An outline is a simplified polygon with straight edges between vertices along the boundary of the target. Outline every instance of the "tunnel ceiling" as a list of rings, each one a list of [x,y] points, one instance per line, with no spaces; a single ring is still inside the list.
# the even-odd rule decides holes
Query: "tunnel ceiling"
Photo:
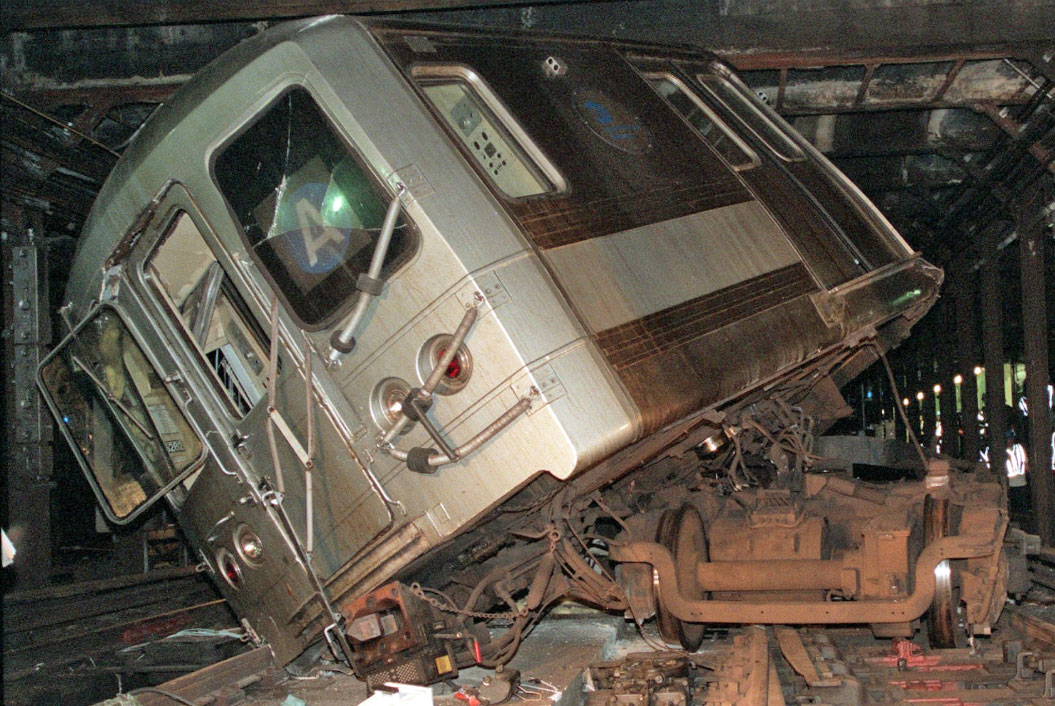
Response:
[[[518,2],[439,0],[257,2],[144,0],[135,3],[31,0],[4,6],[0,67],[3,73],[3,229],[18,232],[30,227],[50,238],[75,239],[98,189],[134,132],[159,104],[203,65],[239,41],[284,18],[338,12],[391,12],[407,18],[490,27],[537,29],[700,46],[718,53],[739,69],[746,82],[851,177],[917,249],[965,283],[984,258],[1001,256],[1022,228],[1052,221],[1055,173],[1055,1],[803,0],[793,3],[768,0],[647,0],[612,2]],[[1016,258],[1003,258],[1013,278]],[[1012,304],[1009,333],[1015,338]]]

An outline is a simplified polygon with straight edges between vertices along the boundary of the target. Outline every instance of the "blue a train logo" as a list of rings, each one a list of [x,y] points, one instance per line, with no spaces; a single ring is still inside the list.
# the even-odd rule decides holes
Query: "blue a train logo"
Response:
[[[321,183],[308,183],[297,188],[292,195],[284,199],[277,215],[276,230],[283,235],[283,239],[289,252],[303,271],[315,274],[321,274],[333,270],[343,262],[351,239],[352,223],[352,212],[343,195]]]
[[[648,151],[652,146],[651,134],[636,115],[632,114],[623,106],[595,89],[576,91],[576,104],[585,122],[591,130],[609,144],[621,150],[632,153],[640,153]]]

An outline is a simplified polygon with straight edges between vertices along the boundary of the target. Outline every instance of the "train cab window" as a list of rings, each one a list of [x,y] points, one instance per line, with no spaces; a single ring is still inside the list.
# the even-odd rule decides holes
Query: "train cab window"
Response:
[[[757,155],[738,137],[691,91],[679,79],[667,74],[652,74],[645,76],[649,83],[668,103],[692,125],[708,145],[715,149],[734,169],[740,171],[752,168],[760,164]]]
[[[413,72],[426,96],[485,174],[502,192],[513,198],[531,197],[559,190],[564,185],[558,173],[489,89],[474,73],[457,67],[420,67]]]
[[[241,227],[252,257],[267,275],[283,301],[306,329],[320,329],[344,312],[356,298],[356,277],[368,269],[390,197],[340,138],[306,90],[296,88],[282,95],[215,159],[214,175]],[[402,219],[397,225],[381,274],[387,277],[412,254],[413,238]]]
[[[117,521],[127,521],[179,481],[201,456],[202,446],[174,399],[116,311],[106,307],[75,330],[42,366],[40,376],[46,399],[61,422],[61,430],[79,453],[80,459],[109,515]]]
[[[163,294],[163,298],[195,343],[238,416],[244,416],[265,394],[267,348],[264,335],[254,321],[192,219],[186,212],[180,212],[173,221],[164,237],[148,261],[147,270]]]
[[[728,108],[735,114],[763,141],[781,158],[788,161],[796,161],[804,159],[803,152],[790,136],[782,130],[774,120],[757,104],[757,100],[749,96],[724,76],[713,74],[699,74],[697,78],[705,93]]]

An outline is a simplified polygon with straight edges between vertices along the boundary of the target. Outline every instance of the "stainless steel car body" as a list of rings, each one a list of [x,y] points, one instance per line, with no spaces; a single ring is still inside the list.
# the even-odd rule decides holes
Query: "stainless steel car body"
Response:
[[[890,320],[914,320],[933,300],[940,277],[917,257],[871,206],[806,143],[794,141],[802,163],[869,226],[886,259],[846,276],[825,276],[827,264],[806,252],[794,220],[766,192],[766,184],[726,166],[717,186],[697,189],[701,204],[578,238],[548,240],[524,223],[528,201],[504,199],[471,162],[429,104],[417,79],[441,65],[475,72],[462,58],[445,59],[445,41],[477,47],[478,36],[331,17],[286,24],[247,41],[217,60],[157,112],[131,144],[99,196],[83,234],[68,289],[67,320],[82,321],[102,307],[117,312],[172,394],[204,449],[165,496],[234,609],[286,662],[301,652],[331,620],[317,593],[341,603],[379,585],[456,536],[543,473],[563,481],[600,466],[612,478],[630,469],[616,454],[779,379],[820,356],[860,344]],[[371,303],[352,352],[331,357],[330,338],[347,308],[320,326],[305,326],[277,297],[215,178],[216,157],[293,86],[307,91],[341,139],[363,162],[388,200],[402,187],[403,218],[414,227],[413,253],[386,278],[385,291]],[[191,219],[260,331],[277,331],[274,403],[262,398],[244,415],[235,414],[187,331],[165,302],[149,260],[180,213]],[[379,447],[371,396],[379,382],[394,377],[419,387],[427,374],[418,361],[423,344],[436,335],[453,332],[472,307],[478,314],[467,341],[474,367],[464,391],[436,398],[432,413],[454,446],[471,438],[521,399],[531,400],[530,410],[469,456],[434,473],[417,473]],[[601,46],[626,81],[659,72],[691,77],[692,67],[715,66],[708,56],[643,47],[617,47],[557,38],[515,40],[538,55],[590,59]],[[751,282],[762,282],[744,300],[762,302],[739,312],[716,308],[718,319],[664,344],[657,331],[686,323],[649,323],[682,307],[719,306]],[[663,119],[683,143],[723,166],[672,109]],[[547,153],[568,183],[554,187],[556,195],[578,198],[585,188],[568,173],[573,157]],[[261,561],[248,561],[236,538],[242,527],[250,528],[265,549]],[[431,444],[420,424],[396,441],[403,449]],[[677,184],[641,184],[655,193],[677,200]],[[272,423],[279,463],[275,469],[266,427]],[[238,579],[224,578],[225,561],[234,557]],[[757,136],[740,137],[762,153],[766,142]],[[677,364],[654,358],[653,349],[678,357]],[[709,202],[720,186],[736,196]],[[480,69],[479,81],[499,81]],[[738,316],[756,328],[740,330]],[[777,334],[789,344],[770,347]],[[634,365],[659,365],[660,374]]]

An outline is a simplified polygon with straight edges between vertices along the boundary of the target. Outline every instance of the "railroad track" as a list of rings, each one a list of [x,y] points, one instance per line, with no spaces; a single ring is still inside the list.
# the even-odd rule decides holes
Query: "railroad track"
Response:
[[[4,595],[3,673],[6,704],[39,703],[40,692],[61,688],[64,704],[89,703],[98,688],[113,693],[119,680],[113,675],[129,669],[117,659],[120,649],[156,640],[189,628],[230,628],[238,625],[229,609],[206,578],[190,569],[176,569]],[[171,675],[196,669],[201,664],[173,665],[163,674]],[[70,689],[83,691],[84,699],[71,696]]]

